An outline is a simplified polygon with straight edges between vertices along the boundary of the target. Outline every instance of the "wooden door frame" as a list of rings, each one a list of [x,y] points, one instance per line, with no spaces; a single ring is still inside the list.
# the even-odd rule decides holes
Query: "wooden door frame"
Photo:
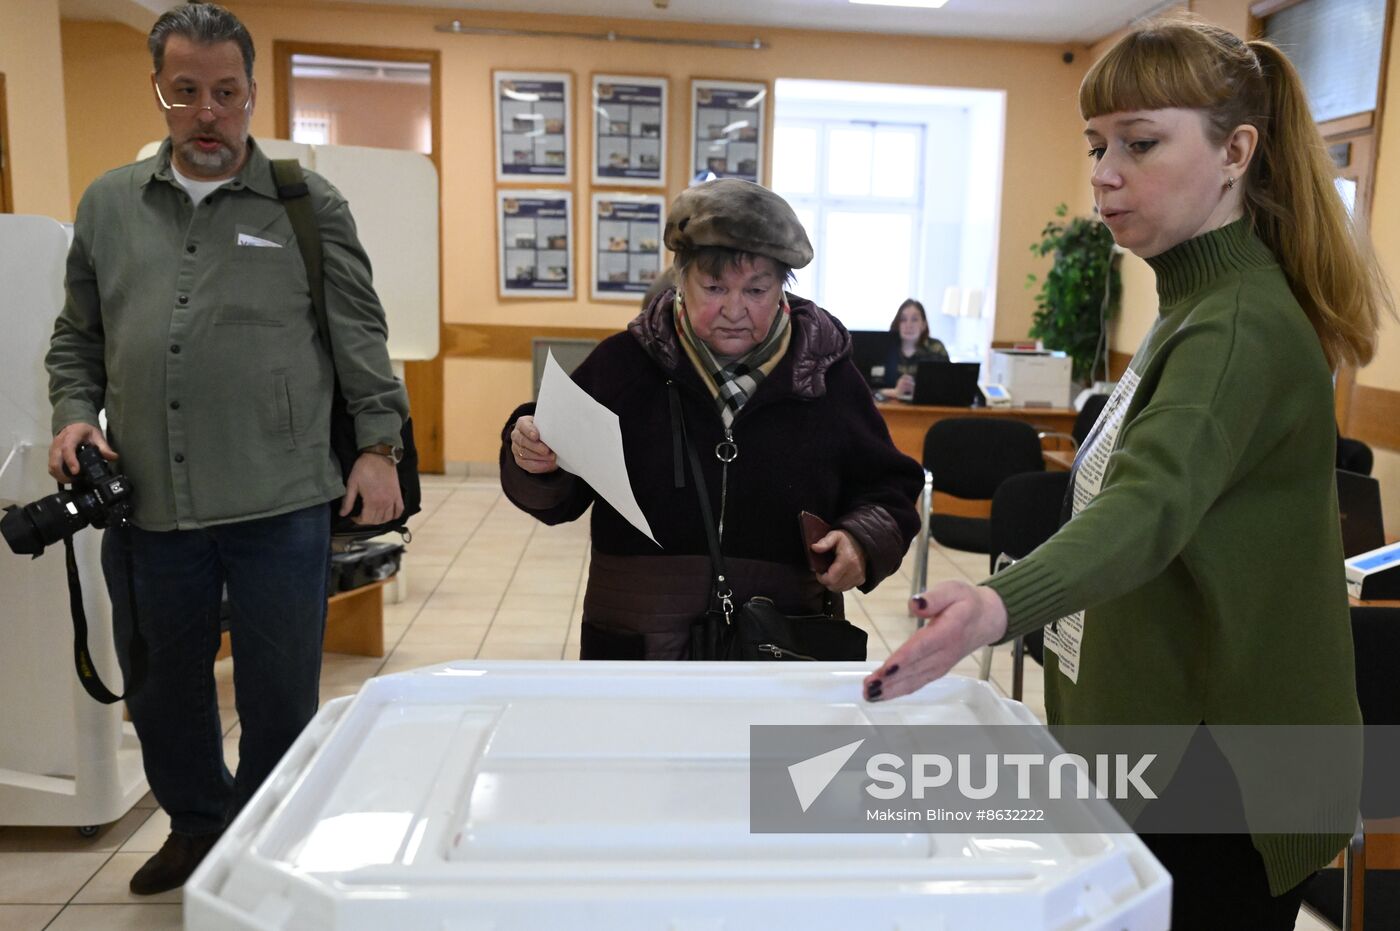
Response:
[[[427,63],[430,69],[430,110],[432,149],[429,155],[438,172],[440,194],[442,173],[441,56],[438,50],[275,40],[273,44],[275,124],[277,138],[290,139],[293,119],[291,101],[293,55],[301,55]],[[444,413],[444,367],[442,347],[443,279],[441,239],[442,235],[442,201],[439,195],[439,353],[431,360],[405,362],[405,384],[411,402],[420,472],[441,474],[445,470]]]
[[[14,212],[11,166],[12,158],[8,128],[8,119],[5,74],[0,71],[0,213],[10,213]]]

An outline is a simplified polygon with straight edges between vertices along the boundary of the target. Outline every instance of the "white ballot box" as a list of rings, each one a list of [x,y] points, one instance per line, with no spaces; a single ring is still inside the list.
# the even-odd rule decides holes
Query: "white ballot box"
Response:
[[[1171,879],[1132,833],[1013,833],[1007,825],[980,825],[957,832],[755,833],[750,830],[750,725],[1015,724],[1040,727],[1023,705],[1001,698],[988,684],[954,676],[898,700],[868,705],[858,698],[867,664],[463,662],[370,680],[356,696],[327,703],[184,888],[184,915],[190,929],[765,929],[919,929],[1159,931],[1168,927]],[[1104,823],[1122,824],[1104,801],[1086,800],[1108,813]]]

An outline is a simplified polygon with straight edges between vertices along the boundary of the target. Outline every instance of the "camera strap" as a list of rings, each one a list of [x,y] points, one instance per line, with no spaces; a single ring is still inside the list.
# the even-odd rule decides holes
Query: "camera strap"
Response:
[[[132,627],[129,649],[129,677],[126,682],[126,691],[121,695],[114,695],[101,680],[88,648],[88,626],[84,608],[72,535],[63,537],[71,613],[74,629],[74,651],[75,665],[79,680],[86,692],[95,700],[104,704],[113,704],[138,690],[144,682],[147,669],[147,646],[141,633],[137,619],[135,588],[131,547],[124,546],[126,584]]]

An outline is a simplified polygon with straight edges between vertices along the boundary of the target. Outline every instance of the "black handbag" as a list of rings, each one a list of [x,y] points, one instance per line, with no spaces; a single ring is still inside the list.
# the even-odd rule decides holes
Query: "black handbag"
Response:
[[[319,332],[333,358],[330,330],[326,314],[322,248],[319,225],[316,221],[308,189],[299,162],[293,158],[272,161],[275,184],[279,198],[287,212],[305,265]],[[357,500],[350,514],[342,517],[339,512],[343,499],[334,503],[332,533],[339,537],[369,537],[391,532],[406,533],[408,519],[421,510],[421,489],[418,468],[418,456],[413,434],[412,421],[409,417],[404,420],[399,443],[404,453],[396,468],[404,507],[399,517],[378,525],[360,525],[352,519],[361,513],[362,500]],[[349,412],[337,376],[332,397],[330,424],[330,448],[340,467],[342,479],[346,481],[361,453],[356,439],[354,419]]]
[[[714,579],[709,610],[691,624],[689,659],[703,661],[865,661],[868,633],[845,620],[834,616],[834,599],[829,591],[824,598],[826,614],[786,616],[768,597],[756,596],[735,608],[699,458],[685,428],[676,386],[669,384],[673,429],[678,432],[690,463],[705,528]]]

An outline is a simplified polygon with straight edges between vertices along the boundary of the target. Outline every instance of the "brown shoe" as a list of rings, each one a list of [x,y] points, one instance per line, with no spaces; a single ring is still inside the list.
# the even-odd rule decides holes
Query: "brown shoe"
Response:
[[[161,847],[131,878],[129,886],[131,892],[136,895],[152,895],[181,887],[219,838],[221,832],[202,835],[187,835],[172,832]]]

